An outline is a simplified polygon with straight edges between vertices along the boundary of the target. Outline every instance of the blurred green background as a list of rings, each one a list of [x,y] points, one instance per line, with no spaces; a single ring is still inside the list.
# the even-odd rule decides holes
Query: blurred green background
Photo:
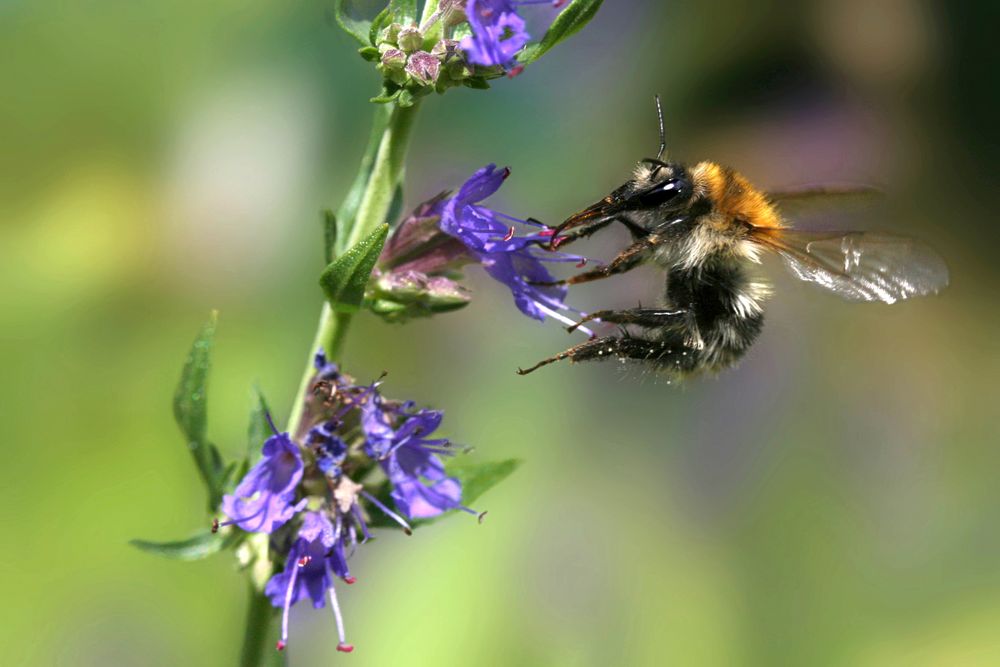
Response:
[[[678,387],[616,364],[560,365],[521,379],[513,369],[568,346],[569,336],[518,315],[504,290],[470,269],[477,300],[466,310],[402,328],[359,317],[346,349],[350,370],[363,379],[388,368],[387,393],[446,409],[445,430],[484,459],[525,458],[523,469],[476,504],[491,513],[483,526],[460,516],[406,538],[389,536],[361,550],[353,563],[360,582],[341,594],[354,655],[338,655],[330,612],[295,609],[291,664],[416,665],[1000,665],[1000,429],[997,425],[996,192],[995,3],[823,0],[800,3],[609,0],[591,26],[512,81],[502,80],[489,92],[459,90],[424,104],[409,162],[408,205],[451,186],[488,161],[512,165],[513,176],[492,204],[512,214],[557,221],[620,184],[637,158],[655,153],[654,92],[663,97],[671,157],[729,163],[762,187],[829,181],[879,183],[891,194],[877,215],[821,222],[914,234],[940,249],[952,265],[952,285],[943,296],[891,306],[846,304],[787,278],[776,261],[765,266],[778,285],[761,339],[738,369]],[[227,454],[242,452],[252,382],[259,381],[280,416],[287,414],[319,308],[320,208],[337,205],[354,173],[367,133],[375,76],[318,2],[8,2],[0,4],[0,318],[4,459],[0,469],[1,663],[17,665],[219,665],[235,663],[242,627],[244,583],[227,556],[192,564],[163,561],[129,548],[129,538],[180,539],[206,526],[203,491],[171,417],[170,400],[188,344],[212,307],[222,311],[210,396],[210,434]],[[577,291],[571,300],[583,309],[655,299],[661,279],[648,272]],[[626,240],[616,231],[584,248],[605,260]]]

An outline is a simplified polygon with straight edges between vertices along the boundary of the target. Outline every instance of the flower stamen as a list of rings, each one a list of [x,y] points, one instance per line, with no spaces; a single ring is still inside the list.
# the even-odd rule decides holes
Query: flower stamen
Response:
[[[288,624],[290,608],[296,580],[298,572],[298,568],[293,568],[291,574],[285,596],[283,608],[281,633],[281,637],[277,647],[279,651],[283,650],[287,644],[288,634]]]
[[[337,596],[334,587],[330,586],[328,590],[331,607],[334,614],[339,638],[339,642],[337,648],[338,651],[348,653],[352,652],[354,649],[353,645],[346,643],[344,624]]]
[[[406,535],[412,535],[412,529],[410,526],[401,516],[394,512],[371,494],[365,491],[361,491],[361,494],[390,518],[397,522],[402,528]]]

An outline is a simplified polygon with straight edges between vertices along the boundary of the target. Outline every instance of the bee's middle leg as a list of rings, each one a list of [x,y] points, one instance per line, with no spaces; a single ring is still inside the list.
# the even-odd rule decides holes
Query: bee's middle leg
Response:
[[[568,349],[558,354],[543,360],[526,369],[518,369],[518,375],[526,375],[544,366],[566,359],[575,362],[615,357],[624,360],[653,360],[661,365],[668,363],[681,364],[681,359],[687,355],[688,349],[679,341],[657,341],[628,336],[608,336],[588,341]]]

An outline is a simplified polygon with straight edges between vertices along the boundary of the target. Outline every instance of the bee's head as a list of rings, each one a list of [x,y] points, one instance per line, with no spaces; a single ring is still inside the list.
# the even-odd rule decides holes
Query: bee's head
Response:
[[[556,230],[554,239],[570,230],[575,230],[569,237],[575,238],[586,236],[613,220],[618,219],[633,227],[649,231],[655,226],[673,218],[690,206],[695,193],[689,171],[680,164],[663,162],[658,159],[648,158],[638,164],[631,179],[599,201],[568,218]]]

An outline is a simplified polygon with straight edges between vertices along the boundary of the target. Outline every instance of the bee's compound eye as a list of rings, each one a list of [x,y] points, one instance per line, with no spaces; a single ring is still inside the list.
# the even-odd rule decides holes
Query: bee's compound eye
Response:
[[[672,178],[666,180],[651,187],[638,194],[638,199],[643,206],[650,207],[660,206],[685,195],[687,189],[685,180],[680,178]]]

